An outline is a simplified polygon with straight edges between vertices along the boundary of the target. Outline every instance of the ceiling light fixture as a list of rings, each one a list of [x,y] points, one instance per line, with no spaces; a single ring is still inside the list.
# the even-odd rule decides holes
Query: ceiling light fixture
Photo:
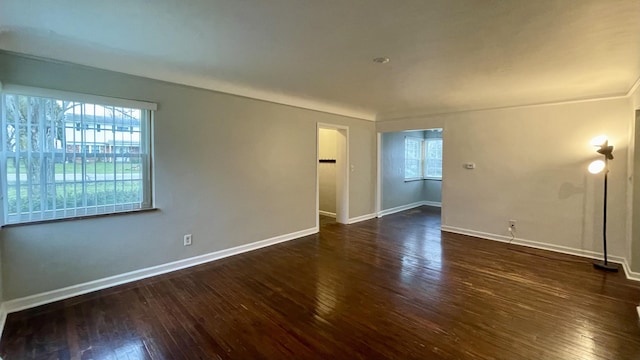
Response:
[[[378,57],[373,59],[373,62],[381,64],[385,64],[390,62],[390,59],[387,57]]]

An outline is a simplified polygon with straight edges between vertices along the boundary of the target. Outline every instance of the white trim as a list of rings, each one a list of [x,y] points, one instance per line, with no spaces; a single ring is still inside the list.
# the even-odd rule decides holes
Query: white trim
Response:
[[[631,97],[636,90],[637,90],[640,85],[640,77],[638,77],[638,78],[634,83],[627,93],[626,96],[627,97]]]
[[[11,84],[4,84],[0,83],[0,91],[13,94],[51,98],[58,100],[65,100],[89,103],[100,105],[114,106],[156,111],[157,109],[157,104],[149,102],[143,101],[109,97],[89,94],[78,93],[51,89],[31,87]]]
[[[382,171],[381,167],[382,161],[382,133],[377,131],[377,150],[376,169],[377,175],[376,188],[376,206],[375,210],[377,215],[381,211],[382,191]]]
[[[376,218],[378,214],[374,213],[370,213],[372,214],[368,214],[352,218],[351,217],[348,221],[348,224],[352,224]]]
[[[418,201],[420,202],[416,202],[409,204],[403,205],[392,208],[382,210],[378,213],[378,217],[382,217],[388,215],[389,215],[407,210],[419,207],[423,205],[422,201]]]
[[[640,273],[632,271],[628,263],[627,259],[623,259],[622,265],[626,275],[627,279],[638,281],[640,281]]]
[[[392,208],[386,209],[379,211],[377,217],[381,217],[389,215],[408,210],[422,206],[426,206],[441,207],[441,202],[425,201],[419,201],[412,203],[408,204],[399,206]]]
[[[7,317],[7,313],[6,308],[4,303],[0,304],[0,337],[1,339],[2,335],[6,322]],[[2,358],[0,358],[0,360],[2,360]]]
[[[437,207],[441,208],[442,207],[442,203],[441,202],[429,201],[422,201],[423,205],[426,206]]]
[[[565,246],[546,243],[518,238],[517,237],[512,240],[510,236],[501,235],[483,232],[450,226],[442,225],[441,227],[441,231],[450,232],[485,239],[514,244],[527,246],[545,250],[549,250],[566,254],[592,258],[593,259],[602,259],[601,254],[593,251],[573,248]],[[621,262],[624,258],[616,257],[609,257],[616,262]]]
[[[501,110],[521,109],[574,104],[586,103],[612,100],[625,99],[629,97],[631,93],[626,93],[615,95],[581,99],[527,104],[472,109],[466,110],[450,111],[431,113],[419,110],[403,111],[377,113],[375,122],[402,120],[421,118],[427,118],[436,117],[459,114],[464,114],[476,112],[496,111]],[[403,131],[410,131],[411,129],[400,130]]]
[[[441,231],[465,235],[483,239],[515,244],[545,250],[593,259],[602,260],[603,258],[601,253],[588,250],[578,249],[570,247],[517,238],[511,240],[510,236],[499,235],[450,226],[442,225]],[[631,271],[625,258],[617,256],[610,256],[607,258],[613,262],[621,264],[627,279],[631,280],[640,281],[640,273],[636,273]]]
[[[296,239],[313,234],[318,233],[318,227],[312,228],[274,237],[259,241],[213,252],[206,254],[134,271],[88,282],[24,297],[7,301],[2,304],[6,314],[23,310],[103,289],[163,274],[213,261],[227,257],[251,251],[276,244]]]
[[[328,129],[335,130],[339,133],[338,137],[344,135],[345,139],[344,144],[344,149],[341,149],[341,144],[338,143],[336,157],[338,164],[343,163],[336,168],[336,222],[348,224],[349,220],[350,174],[351,170],[350,155],[350,134],[348,126],[326,123],[318,122],[316,128],[316,219],[316,227],[319,227],[319,190],[319,139],[320,129]],[[343,179],[338,178],[342,173]],[[342,199],[338,198],[342,195]]]
[[[320,210],[318,210],[320,216],[321,215],[326,216],[334,218],[336,218],[336,213]]]

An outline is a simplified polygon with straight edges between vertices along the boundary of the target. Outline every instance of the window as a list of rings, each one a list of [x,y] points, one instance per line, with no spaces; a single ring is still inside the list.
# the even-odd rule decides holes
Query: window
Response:
[[[39,89],[6,86],[2,91],[0,105],[2,146],[0,153],[4,215],[4,223],[7,224],[120,212],[151,207],[151,121],[155,104]],[[105,127],[125,126],[132,130],[124,133],[99,131]],[[114,151],[120,148],[130,149],[125,153]]]
[[[423,139],[410,137],[405,137],[405,180],[410,180],[421,179],[423,176]]]
[[[428,138],[424,140],[425,155],[424,158],[424,178],[441,179],[442,177],[442,139],[438,138]]]
[[[442,179],[442,138],[429,138],[425,139],[409,137],[405,137],[405,180],[434,179]]]

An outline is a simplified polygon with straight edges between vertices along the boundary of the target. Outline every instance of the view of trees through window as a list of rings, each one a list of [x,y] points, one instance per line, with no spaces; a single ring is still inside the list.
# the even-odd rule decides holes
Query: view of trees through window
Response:
[[[120,211],[140,208],[145,199],[148,186],[148,145],[149,111],[115,106],[107,106],[31,96],[4,94],[1,103],[3,151],[2,160],[4,176],[4,195],[5,222],[10,223]]]

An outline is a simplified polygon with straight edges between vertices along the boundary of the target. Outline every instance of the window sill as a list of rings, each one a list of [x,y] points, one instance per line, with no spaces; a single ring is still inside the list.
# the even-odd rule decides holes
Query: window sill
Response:
[[[406,183],[409,182],[422,181],[426,180],[435,181],[442,181],[442,178],[431,178],[427,177],[429,178],[422,178],[408,179],[404,179],[405,184]]]
[[[65,218],[51,219],[41,220],[26,222],[7,224],[0,226],[0,228],[4,228],[19,227],[23,226],[43,224],[61,222],[81,220],[95,218],[109,217],[114,216],[127,215],[139,213],[153,212],[161,210],[158,208],[145,208],[147,209],[142,209],[123,211],[110,213],[89,215]]]

